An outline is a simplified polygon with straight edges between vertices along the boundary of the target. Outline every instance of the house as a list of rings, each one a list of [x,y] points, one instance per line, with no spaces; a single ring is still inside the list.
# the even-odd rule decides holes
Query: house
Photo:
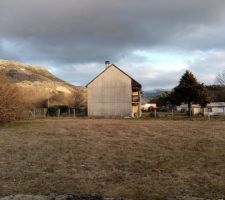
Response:
[[[156,103],[144,103],[146,104],[142,104],[141,107],[142,111],[149,111],[151,109],[157,109],[157,107]]]
[[[225,102],[214,102],[207,104],[205,108],[203,108],[198,104],[192,104],[191,111],[192,109],[192,114],[195,115],[199,114],[215,116],[216,115],[220,115],[225,116]],[[180,112],[187,112],[188,110],[188,105],[186,104],[182,104],[179,106],[177,106],[177,111]]]
[[[220,115],[225,116],[225,102],[213,102],[209,104],[207,104],[207,106],[204,112],[205,115]]]
[[[88,116],[103,117],[141,117],[141,98],[142,88],[141,84],[136,81],[131,77],[115,65],[110,63],[109,61],[106,61],[106,66],[104,71],[102,72],[90,82],[86,85],[87,89],[88,103]]]
[[[198,104],[192,104],[191,107],[192,114],[195,115],[203,113],[203,108]],[[176,110],[179,112],[188,112],[188,104],[186,104],[182,103],[181,105],[176,107]]]

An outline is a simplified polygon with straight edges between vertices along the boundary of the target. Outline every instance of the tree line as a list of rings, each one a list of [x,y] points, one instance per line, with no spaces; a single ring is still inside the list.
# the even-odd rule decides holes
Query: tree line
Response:
[[[180,103],[184,103],[188,105],[188,111],[190,114],[191,110],[191,104],[197,104],[201,105],[202,108],[206,106],[206,104],[212,101],[212,102],[225,101],[225,71],[221,73],[219,73],[216,79],[216,85],[206,86],[202,83],[199,83],[197,79],[193,74],[191,71],[187,70],[182,76],[180,79],[179,84],[170,91],[165,91],[163,92],[158,96],[151,100],[152,103],[158,103],[156,104],[160,107],[171,105],[169,106],[178,106],[182,104]]]

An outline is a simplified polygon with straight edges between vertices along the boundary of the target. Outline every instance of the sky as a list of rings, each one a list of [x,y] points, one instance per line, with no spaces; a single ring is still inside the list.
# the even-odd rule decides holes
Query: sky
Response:
[[[214,84],[216,75],[225,69],[225,0],[121,0],[0,0],[0,59],[14,60],[19,62],[45,66],[54,74],[70,83],[77,85],[85,85],[105,68],[104,61],[109,60],[125,71],[142,84],[145,91],[155,89],[170,89],[177,85],[181,76],[187,69],[192,71],[199,81],[208,84]]]

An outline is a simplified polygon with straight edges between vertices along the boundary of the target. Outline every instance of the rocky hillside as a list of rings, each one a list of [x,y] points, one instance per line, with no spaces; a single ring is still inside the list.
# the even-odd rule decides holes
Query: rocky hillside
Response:
[[[60,79],[54,75],[49,72],[46,68],[39,66],[34,66],[25,64],[21,64],[13,61],[4,60],[0,60],[0,73],[7,77],[7,79],[14,83],[19,87],[25,98],[27,103],[31,106],[37,106],[42,107],[47,101],[51,103],[49,104],[55,105],[69,104],[70,97],[76,92],[84,92],[84,88],[74,86]]]

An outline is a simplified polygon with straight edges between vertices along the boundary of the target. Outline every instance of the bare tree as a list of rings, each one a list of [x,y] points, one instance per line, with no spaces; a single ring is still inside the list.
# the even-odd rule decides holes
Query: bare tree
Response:
[[[2,75],[0,75],[0,122],[5,122],[17,119],[21,117],[22,115],[23,109],[23,105],[22,96],[19,90],[16,85],[12,84]]]
[[[76,92],[75,90],[73,94],[72,94],[70,106],[76,109],[80,109],[82,107],[86,107],[86,101],[84,91],[80,90],[76,90]]]
[[[216,82],[217,84],[225,86],[225,69],[224,71],[218,74],[216,78]]]

